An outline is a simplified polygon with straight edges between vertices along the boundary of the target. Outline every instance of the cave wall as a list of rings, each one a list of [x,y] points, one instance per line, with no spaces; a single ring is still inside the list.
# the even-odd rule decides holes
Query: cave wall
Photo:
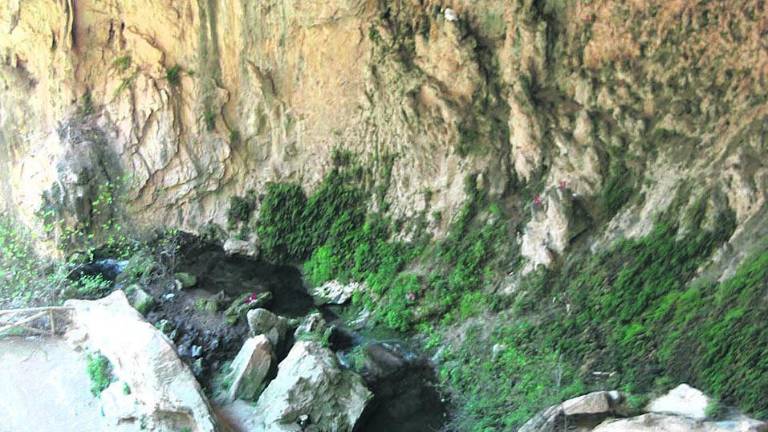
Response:
[[[426,210],[444,215],[430,220],[430,230],[440,234],[464,200],[463,178],[474,173],[490,196],[534,200],[547,211],[532,218],[517,239],[530,268],[555,261],[584,228],[583,219],[596,227],[595,248],[622,235],[637,236],[648,233],[657,215],[676,204],[684,212],[704,197],[710,225],[730,211],[738,222],[732,245],[745,244],[762,227],[767,179],[765,134],[768,14],[762,1],[562,0],[491,0],[419,1],[331,0],[327,2],[216,0],[9,0],[0,6],[0,206],[31,227],[41,224],[35,214],[49,200],[71,208],[72,220],[88,218],[88,201],[103,182],[123,183],[126,218],[137,227],[173,226],[195,232],[211,222],[225,226],[229,199],[274,181],[297,181],[310,191],[330,168],[334,147],[357,152],[374,174],[392,169],[387,195],[392,215],[408,218]],[[527,202],[514,204],[522,221]],[[576,201],[583,214],[573,216]]]

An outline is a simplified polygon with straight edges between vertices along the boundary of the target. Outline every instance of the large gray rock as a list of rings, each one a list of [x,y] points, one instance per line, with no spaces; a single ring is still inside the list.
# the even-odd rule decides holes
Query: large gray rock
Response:
[[[550,407],[533,417],[520,428],[518,432],[555,432],[576,430],[577,431],[588,431],[614,413],[619,406],[623,398],[619,392],[613,391],[598,391],[568,400],[558,405]]]
[[[592,432],[765,432],[768,428],[765,423],[749,419],[745,419],[717,422],[703,422],[680,416],[650,413],[641,416],[625,419],[609,420],[595,428]]]
[[[358,375],[350,371],[341,369],[333,352],[316,342],[310,341],[299,341],[294,346],[286,358],[279,366],[278,374],[261,395],[254,410],[254,417],[248,421],[246,427],[248,431],[271,432],[299,432],[303,430],[299,425],[300,419],[306,419],[318,431],[351,432],[372,395]]]
[[[255,400],[263,389],[265,383],[264,381],[271,367],[273,358],[272,344],[264,334],[247,339],[246,341],[231,365],[232,370],[230,375],[232,383],[227,393],[229,402],[236,399],[251,400]]]
[[[680,415],[701,421],[707,417],[706,411],[711,400],[702,392],[686,384],[681,384],[664,395],[650,402],[645,411],[654,413]]]
[[[333,280],[326,283],[320,286],[316,287],[310,289],[310,293],[317,305],[322,305],[329,304],[340,305],[349,301],[355,292],[361,291],[364,288],[362,284],[355,282],[351,282],[347,284],[343,284],[339,281]]]
[[[256,308],[247,312],[247,320],[251,335],[256,336],[262,334],[268,338],[273,347],[279,347],[283,342],[290,327],[290,323],[288,319],[277,315],[263,308]]]
[[[146,321],[130,304],[122,291],[117,291],[102,299],[94,301],[70,300],[64,304],[72,309],[71,322],[65,338],[77,347],[104,354],[111,362],[115,376],[128,385],[133,402],[118,396],[120,388],[112,388],[108,395],[114,396],[113,413],[136,413],[130,418],[120,419],[123,423],[131,421],[145,425],[147,430],[162,432],[174,432],[186,428],[200,432],[213,432],[217,430],[217,425],[208,402],[196,380],[186,365],[179,359],[171,342],[166,336]],[[132,407],[127,410],[120,407]]]

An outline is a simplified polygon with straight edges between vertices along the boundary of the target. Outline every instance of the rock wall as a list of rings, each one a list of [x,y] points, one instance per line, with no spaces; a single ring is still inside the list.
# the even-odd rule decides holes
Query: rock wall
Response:
[[[196,232],[210,222],[225,225],[229,198],[273,181],[297,181],[310,190],[330,167],[333,148],[340,147],[360,154],[378,182],[392,170],[387,194],[393,215],[408,217],[426,210],[444,215],[430,220],[431,230],[441,232],[464,199],[464,177],[478,173],[480,185],[493,196],[508,196],[508,213],[522,221],[543,199],[548,214],[522,230],[523,253],[533,266],[556,261],[585,223],[572,220],[574,201],[582,219],[606,225],[598,245],[618,236],[646,234],[657,215],[674,204],[682,213],[704,199],[710,225],[733,211],[738,227],[732,244],[748,243],[760,225],[767,181],[765,135],[768,14],[762,2],[751,0],[696,2],[655,0],[595,1],[533,0],[415,1],[333,0],[319,3],[294,1],[8,0],[0,8],[0,205],[31,226],[39,223],[33,214],[53,200],[66,207],[74,220],[88,219],[94,184],[124,182],[127,218],[139,227],[175,226]],[[556,201],[566,191],[572,198]]]

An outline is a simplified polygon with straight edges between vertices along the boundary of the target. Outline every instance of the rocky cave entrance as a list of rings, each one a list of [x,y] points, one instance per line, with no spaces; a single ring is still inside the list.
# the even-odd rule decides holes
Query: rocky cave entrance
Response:
[[[378,332],[351,328],[340,318],[339,307],[316,307],[298,268],[290,265],[275,265],[239,255],[228,255],[221,246],[184,234],[175,265],[176,277],[159,278],[146,287],[154,302],[154,308],[146,316],[147,320],[168,335],[176,345],[179,356],[186,362],[205,389],[211,394],[216,373],[236,356],[248,336],[249,328],[245,320],[228,321],[224,310],[228,304],[244,295],[257,296],[269,292],[270,297],[263,307],[273,313],[291,319],[296,324],[312,313],[320,312],[330,328],[328,343],[343,368],[352,369],[359,373],[374,396],[356,425],[355,432],[373,432],[397,430],[401,432],[438,431],[445,425],[448,414],[447,405],[437,388],[434,368],[428,358],[409,347],[402,336],[371,336]],[[279,361],[285,358],[294,340],[275,352]],[[117,266],[109,265],[101,273],[114,281]],[[191,279],[182,283],[190,286],[181,288],[179,279]],[[115,263],[110,259],[101,259],[100,263]],[[353,356],[364,360],[353,361]],[[116,288],[126,289],[118,283]]]

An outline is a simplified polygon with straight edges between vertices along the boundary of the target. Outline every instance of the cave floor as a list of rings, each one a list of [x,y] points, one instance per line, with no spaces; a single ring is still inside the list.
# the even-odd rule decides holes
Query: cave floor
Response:
[[[115,430],[100,413],[99,401],[90,392],[90,381],[86,371],[86,361],[84,353],[78,353],[63,340],[56,338],[12,338],[0,339],[0,413],[0,432],[21,432],[25,431],[46,432],[99,432],[109,430]]]

